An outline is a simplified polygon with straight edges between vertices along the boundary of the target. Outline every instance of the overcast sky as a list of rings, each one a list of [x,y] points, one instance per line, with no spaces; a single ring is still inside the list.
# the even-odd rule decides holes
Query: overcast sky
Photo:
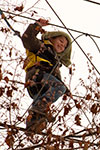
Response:
[[[53,11],[54,10],[68,29],[71,29],[82,32],[90,34],[94,36],[92,36],[93,40],[88,36],[83,35],[77,39],[78,44],[79,44],[82,49],[86,54],[86,56],[89,52],[91,57],[92,55],[92,62],[100,74],[100,60],[99,62],[100,54],[100,49],[99,51],[93,41],[94,40],[99,48],[100,46],[100,38],[96,38],[95,36],[99,36],[100,36],[100,5],[95,4],[84,0],[50,0],[48,1],[50,5],[50,6],[49,6],[45,0],[18,0],[9,0],[7,1],[1,0],[0,3],[2,9],[8,10],[9,7],[10,11],[12,11],[17,6],[24,5],[24,7],[22,15],[26,16],[31,17],[30,15],[25,13],[26,10],[32,7],[31,12],[32,10],[37,12],[38,13],[33,16],[34,19],[38,19],[41,17],[47,19],[48,19],[51,24],[55,24],[61,26],[63,26]],[[75,42],[73,42],[72,47],[72,53],[71,60],[73,65],[74,62],[75,66],[75,69],[71,84],[71,89],[73,90],[76,85],[78,84],[79,80],[79,78],[87,79],[88,74],[87,69],[88,71],[87,64],[87,59],[82,52],[79,47]],[[81,33],[75,32],[71,30],[69,30],[69,32],[65,29],[49,25],[50,26],[45,27],[45,30],[61,30],[70,34],[75,38],[81,35]],[[25,26],[16,22],[14,24],[14,28],[19,30],[22,34],[23,33],[30,22],[32,23],[35,21],[25,19],[23,20],[27,22]],[[67,77],[67,82],[69,82],[68,69],[64,68],[62,68],[62,74]],[[49,7],[51,6],[53,9],[53,10]],[[20,13],[17,10],[16,13]],[[74,39],[71,36],[72,40]],[[16,42],[16,38],[14,38],[15,40]],[[22,46],[21,48],[24,46],[20,44]],[[99,0],[98,1],[95,2],[99,2]]]
[[[50,5],[49,7],[45,0],[0,0],[0,7],[4,10],[8,10],[8,7],[11,12],[12,12],[16,6],[24,5],[24,9],[21,15],[31,17],[30,15],[25,13],[24,11],[33,6],[32,10],[37,12],[38,13],[33,16],[34,19],[38,19],[41,17],[47,19],[48,19],[51,24],[55,24],[60,26],[64,26],[62,24],[54,13],[51,9],[50,6],[52,7],[57,14],[63,22],[65,24],[66,28],[94,35],[93,37],[92,35],[93,41],[89,36],[83,35],[77,39],[78,44],[79,44],[87,56],[88,52],[92,58],[92,62],[98,71],[97,75],[100,76],[100,50],[97,50],[100,46],[100,38],[96,38],[95,36],[99,36],[100,36],[100,5],[95,4],[81,0],[48,0],[48,1]],[[70,82],[70,77],[68,68],[62,67],[62,70],[61,68],[63,78],[66,77],[66,84],[70,85],[71,90],[72,92],[79,82],[79,78],[82,78],[86,83],[87,81],[88,73],[87,62],[88,60],[80,49],[78,45],[74,41],[72,45],[72,54],[71,58],[72,64],[75,64],[75,70],[71,80],[71,85]],[[26,23],[25,27],[24,24],[17,22],[14,23],[10,18],[9,22],[13,25],[14,29],[20,31],[22,35],[29,23],[34,23],[34,21],[25,19],[22,20]],[[61,30],[68,33],[68,34],[72,33],[70,34],[75,38],[81,35],[81,33],[75,32],[69,29],[69,33],[66,29],[64,29],[49,25],[49,26],[45,27],[45,30],[51,30],[49,31],[56,30]],[[24,52],[24,48],[21,41],[16,37],[14,35],[13,40],[16,44],[16,48],[19,49]],[[7,27],[6,22],[5,24],[3,20],[2,23],[0,21],[0,27],[5,26],[3,27]],[[2,43],[3,37],[1,32],[0,31],[0,36],[1,40],[0,43]],[[79,92],[84,96],[84,91]],[[98,47],[98,48],[96,46],[93,40],[95,41]],[[30,104],[26,101],[26,106]],[[100,0],[96,0],[96,2],[100,2]],[[16,20],[20,17],[15,17]],[[16,13],[20,13],[17,10]],[[73,42],[73,38],[71,36],[72,40]],[[23,80],[24,82],[24,77]]]

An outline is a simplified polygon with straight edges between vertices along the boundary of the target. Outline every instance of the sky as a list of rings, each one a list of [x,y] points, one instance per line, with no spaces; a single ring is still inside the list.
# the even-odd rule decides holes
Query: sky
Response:
[[[86,33],[98,36],[100,35],[100,22],[98,18],[100,17],[99,15],[100,13],[100,5],[92,4],[94,3],[87,2],[83,0],[63,0],[58,2],[57,0],[54,1],[50,0],[49,3],[52,7],[68,29],[72,29]],[[74,62],[75,66],[75,70],[72,82],[72,87],[71,87],[73,90],[77,83],[77,80],[80,78],[86,79],[88,74],[87,69],[87,59],[82,52],[75,42],[73,42],[72,47],[72,55],[71,59],[73,64]],[[100,60],[99,62],[100,55],[100,51],[99,51],[91,38],[84,35],[80,37],[77,41],[83,50],[87,55],[89,52],[91,57],[92,55],[92,62],[100,73]],[[63,26],[60,22],[58,18],[56,17],[54,13],[53,14],[51,18],[51,22]],[[70,32],[73,36],[75,38],[80,35],[79,33],[69,30]],[[99,48],[100,46],[100,39],[98,38],[93,37],[98,46]],[[50,15],[52,12],[53,11],[49,9]],[[64,30],[65,32],[67,31],[65,30]],[[59,30],[61,30],[60,28]],[[55,20],[57,21],[54,21]],[[65,72],[65,69],[64,70]]]
[[[34,11],[38,12],[33,16],[33,19],[39,19],[40,17],[50,20],[48,21],[52,24],[58,25],[63,27],[62,23],[60,21],[50,7],[51,6],[60,18],[66,27],[66,28],[94,35],[96,35],[92,37],[100,49],[100,38],[96,38],[95,36],[96,36],[100,36],[100,5],[95,4],[81,0],[48,0],[48,1],[50,5],[49,7],[45,0],[16,0],[0,0],[0,5],[2,9],[8,10],[9,7],[11,12],[13,10],[12,8],[16,6],[21,6],[19,5],[24,4],[24,11],[33,6],[34,6],[33,11]],[[80,81],[79,79],[81,78],[87,83],[88,74],[87,59],[79,47],[74,41],[72,45],[72,52],[71,59],[73,71],[73,76],[69,76],[69,69],[63,66],[61,69],[62,77],[63,81],[64,80],[66,76],[66,84],[71,88],[69,89],[73,92],[75,88],[76,88]],[[94,64],[100,74],[100,53],[100,52],[93,41],[89,36],[83,35],[77,39],[77,41],[85,53],[92,57],[92,63]],[[14,24],[12,20],[9,20],[15,29],[19,31],[20,31],[22,35],[23,33],[29,24],[30,23],[34,23],[34,21],[21,18],[17,17],[14,18],[18,20],[24,19],[25,25],[24,24],[15,22]],[[52,31],[56,30],[60,30],[72,35],[75,38],[82,34],[71,30],[69,30],[69,32],[65,29],[54,26],[49,25],[49,26],[43,28],[46,30]],[[21,49],[21,52],[22,50],[24,55],[24,48],[21,41],[16,37],[14,36],[13,40],[15,45],[17,49]],[[83,97],[85,93],[84,89],[80,88],[81,92],[80,92]],[[21,15],[31,17],[30,15],[25,13],[21,13]],[[32,103],[31,99],[29,104],[28,102],[28,105]],[[99,0],[95,0],[93,1],[99,2]],[[6,25],[3,21],[3,25],[6,26]],[[97,76],[99,77],[100,76],[97,72]],[[25,101],[26,106],[27,105],[27,101]],[[72,40],[73,42],[73,38],[71,36]],[[20,13],[18,12],[16,11],[16,13]],[[17,44],[19,41],[19,45]],[[23,81],[24,83],[24,79],[23,77]],[[9,1],[9,6],[8,4]],[[6,7],[3,6],[5,5]]]
[[[71,36],[73,42],[72,45],[72,53],[71,58],[73,74],[71,77],[69,74],[69,68],[67,68],[63,66],[61,69],[62,79],[64,80],[66,77],[66,83],[72,92],[73,93],[75,89],[80,82],[79,78],[82,78],[87,84],[88,72],[87,62],[89,62],[75,41],[73,41],[73,37],[77,39],[78,44],[79,44],[84,52],[88,55],[92,57],[92,62],[98,71],[100,73],[100,53],[92,39],[88,36],[84,35],[80,36],[81,34],[82,33],[71,31],[73,30],[67,30],[63,28],[59,28],[54,25],[58,25],[62,27],[64,25],[60,22],[62,21],[63,22],[67,29],[71,29],[93,35],[95,35],[92,37],[98,46],[99,48],[100,46],[100,38],[96,38],[95,36],[99,36],[100,36],[100,9],[100,5],[95,4],[82,0],[49,0],[49,6],[48,3],[44,0],[14,0],[1,0],[0,3],[1,9],[6,10],[10,9],[9,10],[9,12],[13,12],[13,11],[16,6],[21,6],[23,3],[24,7],[23,12],[20,13],[21,12],[16,11],[16,14],[19,13],[23,16],[30,17],[37,20],[37,19],[41,18],[48,19],[50,24],[54,24],[44,27],[45,30],[50,31],[59,30],[63,31],[67,33]],[[34,23],[34,20],[29,20],[24,18],[16,17],[14,18],[19,21],[14,23],[11,19],[9,21],[13,26],[14,29],[20,31],[21,36],[29,24],[30,23]],[[14,35],[13,39],[13,43],[14,42],[17,49],[21,50],[21,53],[23,50],[23,54],[25,54],[25,50],[20,39]],[[26,12],[29,8],[33,8],[30,10],[34,12],[36,11],[33,16],[29,16],[31,15],[26,13]],[[81,89],[81,96],[84,96],[85,92],[84,89]],[[61,19],[59,20],[53,11],[54,10],[59,17]],[[2,19],[3,26],[7,27],[7,25],[3,21]],[[97,72],[97,76],[100,76],[100,74],[99,75]],[[24,21],[25,24],[21,23]],[[24,78],[22,80],[24,83]],[[81,36],[78,38],[76,37]],[[51,5],[52,9],[50,7]],[[100,1],[95,1],[98,2]]]
[[[21,6],[23,3],[24,7],[23,12],[19,14],[25,16],[30,17],[37,20],[37,19],[42,18],[48,19],[50,24],[54,24],[44,27],[45,30],[50,31],[59,30],[63,31],[67,33],[71,36],[73,42],[72,44],[72,52],[71,59],[73,72],[73,76],[69,76],[69,69],[63,66],[61,69],[62,79],[64,80],[66,77],[66,83],[72,92],[74,91],[75,87],[79,84],[80,80],[78,79],[82,78],[82,79],[87,82],[88,74],[87,59],[85,55],[84,55],[82,51],[83,50],[86,54],[92,57],[92,62],[98,71],[97,75],[100,76],[100,50],[97,49],[100,47],[100,38],[96,38],[95,36],[99,36],[100,36],[100,5],[95,4],[88,2],[84,0],[49,0],[49,6],[48,3],[44,0],[29,0],[31,1],[25,0],[1,0],[0,3],[1,9],[6,10],[10,9],[9,10],[10,12],[14,12],[13,11],[16,6]],[[34,20],[29,20],[24,18],[16,17],[14,18],[19,21],[14,23],[10,18],[9,22],[13,25],[14,29],[20,31],[21,36],[29,24],[30,23],[34,23]],[[15,42],[16,48],[20,49],[23,53],[24,55],[25,51],[25,50],[22,44],[22,43],[18,37],[14,36],[13,38],[13,42]],[[62,27],[64,26],[61,22],[61,21],[63,22],[67,29],[71,29],[82,32],[87,33],[92,35],[93,40],[89,37],[89,36],[84,35],[80,36],[82,34],[71,30],[67,30],[63,28],[59,28],[54,25],[58,25]],[[33,7],[31,11],[32,13],[32,10],[38,12],[31,16],[25,12],[25,11],[30,8]],[[77,39],[78,44],[79,44],[82,49],[82,50],[78,46],[75,41],[73,41],[73,37]],[[61,19],[59,20],[53,11],[54,10],[59,17]],[[8,26],[2,20],[3,25],[6,27]],[[23,20],[25,23],[25,25],[22,24]],[[97,45],[97,47],[93,41],[95,41]],[[15,14],[19,13],[17,10]],[[19,45],[16,43],[19,42]],[[4,40],[3,38],[0,40]],[[81,36],[78,38],[76,37]],[[50,7],[51,5],[52,9]],[[98,2],[100,1],[95,1]],[[84,91],[83,94],[84,96]]]
[[[99,15],[100,13],[100,5],[95,4],[82,0],[59,0],[52,1],[54,0],[49,0],[48,2],[60,18],[66,27],[66,28],[71,29],[98,36],[100,35],[100,22],[98,18],[100,17]],[[32,17],[35,19],[39,19],[41,17],[47,19],[48,19],[51,24],[55,24],[63,27],[62,23],[59,20],[45,0],[29,0],[31,1],[23,0],[9,0],[9,2],[11,2],[14,6],[13,1],[15,1],[16,6],[20,6],[23,2],[24,6],[24,11],[33,6],[35,7],[32,9],[39,13],[38,14],[34,14],[36,15]],[[73,42],[72,47],[72,54],[71,59],[72,63],[75,63],[76,69],[74,78],[85,77],[87,70],[86,63],[87,65],[87,60],[86,58],[80,49],[75,42]],[[100,53],[97,48],[92,39],[87,36],[84,35],[77,39],[77,41],[82,48],[83,50],[86,54],[91,53],[89,54],[93,57],[92,60],[93,64],[94,64],[99,72],[100,72],[99,61]],[[20,30],[21,34],[23,33],[30,22],[34,22],[32,20],[30,21],[28,19],[28,22],[22,29],[20,24],[15,23],[14,26],[15,30],[17,28]],[[49,26],[45,27],[45,30],[51,30],[49,31],[56,30],[61,30],[68,33],[69,34],[66,29],[58,28],[54,26]],[[69,31],[72,35],[75,38],[80,35],[82,35],[80,33],[69,30]],[[98,38],[93,37],[98,46],[99,48],[100,46],[100,39]],[[21,14],[30,17],[28,14],[25,13]],[[11,6],[8,6],[6,2],[7,7],[6,9]],[[1,1],[1,5],[3,2],[5,1]],[[72,40],[74,39],[71,36]],[[74,79],[73,78],[73,83],[74,81]],[[95,1],[98,2],[100,1]],[[84,70],[84,75],[83,73]]]

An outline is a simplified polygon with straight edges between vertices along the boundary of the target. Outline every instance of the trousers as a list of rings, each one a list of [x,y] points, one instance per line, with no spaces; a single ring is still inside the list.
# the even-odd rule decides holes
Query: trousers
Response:
[[[43,76],[42,81],[44,84],[45,89],[48,89],[41,95],[42,94],[38,95],[38,93],[33,96],[34,100],[33,104],[32,104],[33,106],[37,105],[38,102],[43,100],[43,98],[46,103],[50,102],[52,103],[56,102],[59,97],[60,97],[65,93],[66,89],[65,85],[62,83],[64,82],[62,82],[52,75],[51,75],[47,73],[46,72]]]
[[[48,74],[50,73],[46,73],[42,75],[44,76],[43,77],[41,82],[45,83],[44,84],[44,88],[46,89],[45,92],[43,92],[39,94],[38,93],[33,95],[34,96],[32,96],[34,100],[32,104],[30,111],[29,109],[29,114],[33,115],[32,116],[31,120],[29,122],[27,119],[26,124],[27,128],[34,125],[34,122],[35,124],[37,120],[39,120],[45,116],[38,113],[34,112],[34,108],[40,112],[47,114],[48,112],[47,107],[49,103],[51,104],[57,101],[57,99],[61,97],[66,91],[66,88],[64,84],[58,79],[52,75]],[[51,115],[48,120],[51,121],[52,119]]]

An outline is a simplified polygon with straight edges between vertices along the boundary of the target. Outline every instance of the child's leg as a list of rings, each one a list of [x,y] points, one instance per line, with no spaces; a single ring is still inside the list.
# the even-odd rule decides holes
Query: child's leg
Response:
[[[57,99],[63,95],[65,93],[66,89],[65,85],[59,80],[55,77],[53,75],[49,75],[47,72],[46,74],[44,74],[42,81],[44,85],[45,82],[47,87],[48,85],[48,90],[44,93],[38,97],[38,98],[33,104],[33,105],[37,105],[35,104],[39,102],[37,101],[42,101],[43,98],[46,98],[48,104],[48,102],[54,103],[53,102],[57,101]]]
[[[37,97],[37,95],[34,96],[34,98],[35,100],[32,105],[31,112],[33,107],[33,114],[31,119],[30,122],[28,122],[27,121],[27,125],[28,127],[28,123],[29,125],[31,121],[31,124],[33,123],[33,125],[36,121],[37,120],[38,120],[43,117],[45,116],[43,115],[38,114],[40,113],[34,113],[34,109],[35,109],[41,112],[46,113],[47,113],[46,111],[48,103],[52,103],[54,102],[65,93],[66,89],[66,88],[62,82],[53,76],[48,74],[49,73],[44,74],[42,81],[43,85],[45,82],[47,87],[48,87],[46,92],[41,95],[40,95]],[[36,99],[35,99],[36,97],[38,98]],[[36,116],[37,114],[37,118]]]

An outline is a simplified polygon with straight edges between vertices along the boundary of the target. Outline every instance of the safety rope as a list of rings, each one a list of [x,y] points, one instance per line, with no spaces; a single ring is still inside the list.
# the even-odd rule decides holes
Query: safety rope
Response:
[[[64,54],[62,54],[58,60],[49,74],[47,78],[41,88],[34,100],[35,102],[36,100],[40,94],[44,87],[50,76],[54,71],[57,66],[62,58]],[[21,38],[20,33],[20,32],[13,29],[13,28],[7,20],[7,19],[4,14],[2,10],[0,8],[0,13],[2,17],[5,21],[9,27],[15,34],[16,35]],[[33,102],[32,101],[31,105],[30,105],[22,116],[23,117],[27,112],[30,108]],[[68,89],[66,86],[66,91]],[[69,43],[71,44],[73,43]],[[72,45],[68,45],[70,46]],[[82,35],[83,35],[83,34],[82,33]],[[64,83],[63,82],[63,84],[64,84]],[[16,123],[17,125],[17,122]]]
[[[13,28],[8,21],[2,10],[0,8],[0,14],[2,18],[3,19],[4,19],[9,28],[14,32],[14,35],[16,35],[21,38],[20,33],[20,32],[13,29]]]
[[[72,38],[78,46],[82,52],[88,60],[93,67],[100,76],[100,73],[98,69],[96,67],[88,57],[82,48],[73,36],[66,26],[58,15],[55,11],[47,0],[45,0],[48,5],[54,13],[59,20],[67,31]]]

